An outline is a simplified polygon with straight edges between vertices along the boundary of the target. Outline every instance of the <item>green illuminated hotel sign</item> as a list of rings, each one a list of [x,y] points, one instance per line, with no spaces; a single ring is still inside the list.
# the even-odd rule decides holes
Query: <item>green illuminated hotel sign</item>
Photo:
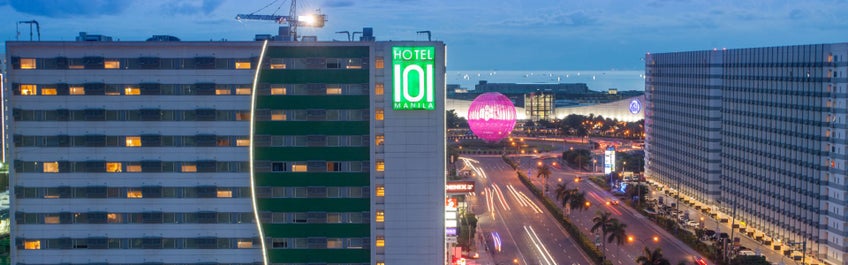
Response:
[[[435,110],[434,78],[435,52],[435,47],[392,47],[393,79],[393,110]]]

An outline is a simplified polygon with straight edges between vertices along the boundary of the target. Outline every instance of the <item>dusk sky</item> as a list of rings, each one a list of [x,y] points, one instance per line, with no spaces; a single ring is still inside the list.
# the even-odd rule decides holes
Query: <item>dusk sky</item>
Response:
[[[415,34],[420,30],[430,30],[434,40],[444,41],[448,46],[448,70],[643,70],[642,58],[646,52],[656,52],[841,42],[848,41],[848,21],[843,14],[848,8],[848,0],[786,1],[740,0],[695,1],[683,0],[595,0],[589,1],[519,0],[302,0],[298,2],[300,14],[320,9],[327,17],[327,26],[322,29],[302,29],[300,35],[317,35],[320,40],[347,39],[337,31],[361,31],[362,27],[373,27],[377,40],[426,40],[426,36]],[[272,4],[257,14],[271,14],[281,6],[277,14],[288,14],[289,2],[268,0],[181,0],[171,1],[149,0],[0,0],[0,36],[5,40],[16,40],[16,21],[36,19],[41,25],[42,40],[72,40],[82,31],[110,36],[123,41],[140,41],[154,35],[173,35],[185,41],[229,40],[234,41],[252,40],[255,34],[276,34],[277,24],[270,21],[235,21],[235,14],[250,13]],[[29,40],[29,26],[21,23],[19,40]]]

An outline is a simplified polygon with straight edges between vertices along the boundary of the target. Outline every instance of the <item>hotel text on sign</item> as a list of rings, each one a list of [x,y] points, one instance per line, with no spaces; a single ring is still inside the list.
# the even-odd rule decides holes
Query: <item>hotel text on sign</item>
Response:
[[[435,54],[435,47],[392,47],[393,81],[393,110],[435,110],[434,72],[435,62],[434,58]]]

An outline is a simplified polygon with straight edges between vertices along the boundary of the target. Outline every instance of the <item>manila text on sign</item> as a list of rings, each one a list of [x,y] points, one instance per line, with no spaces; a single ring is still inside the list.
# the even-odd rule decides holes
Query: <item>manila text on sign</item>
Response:
[[[435,47],[429,46],[410,46],[406,47],[392,47],[393,81],[393,99],[392,104],[394,110],[435,110],[435,58]]]

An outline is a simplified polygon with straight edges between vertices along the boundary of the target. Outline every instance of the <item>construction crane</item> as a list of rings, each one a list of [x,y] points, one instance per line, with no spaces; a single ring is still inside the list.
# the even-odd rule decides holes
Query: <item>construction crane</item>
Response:
[[[305,15],[297,15],[297,0],[291,0],[290,10],[288,16],[276,15],[276,10],[273,14],[269,15],[255,14],[258,12],[277,2],[279,0],[276,0],[257,11],[247,14],[238,14],[235,19],[239,21],[243,19],[250,20],[270,20],[275,21],[279,24],[287,23],[289,26],[290,33],[294,42],[298,40],[297,30],[299,26],[320,28],[324,27],[326,20],[326,16],[320,13]],[[276,9],[279,10],[282,5],[282,4]]]
[[[31,38],[33,37],[32,33],[32,29],[33,23],[36,27],[36,31],[38,35],[37,34],[39,42],[40,40],[40,27],[39,23],[35,20],[32,20],[28,21],[19,21],[16,25],[17,34],[18,36],[20,35],[20,31],[17,29],[17,25],[22,24],[29,24],[30,26],[30,41],[34,40]]]

